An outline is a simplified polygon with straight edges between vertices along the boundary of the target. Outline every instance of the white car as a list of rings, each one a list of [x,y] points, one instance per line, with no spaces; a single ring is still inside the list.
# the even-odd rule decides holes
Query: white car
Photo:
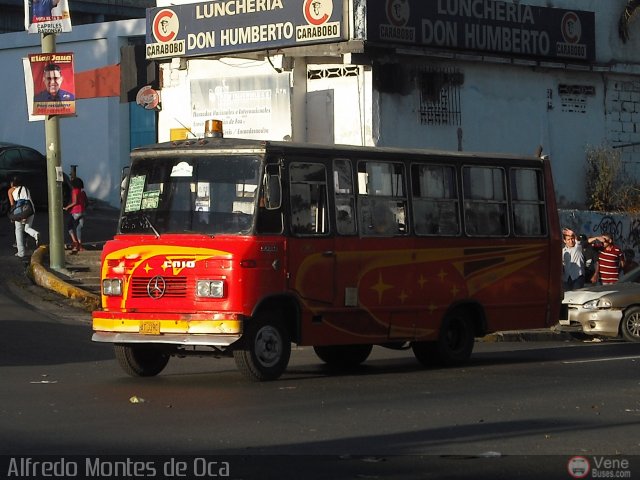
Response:
[[[595,285],[576,290],[565,292],[559,322],[559,330],[595,336],[612,337],[620,337],[631,342],[640,342],[640,268],[636,268],[623,277],[619,282],[609,285]]]

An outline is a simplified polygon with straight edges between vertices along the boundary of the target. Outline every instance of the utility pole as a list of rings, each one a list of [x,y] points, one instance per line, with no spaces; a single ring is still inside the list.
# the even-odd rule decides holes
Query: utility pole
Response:
[[[59,117],[55,115],[45,115],[45,150],[47,162],[48,197],[49,241],[50,268],[57,271],[65,271],[62,193],[62,175],[60,149]],[[52,33],[41,33],[41,45],[42,53],[56,53],[56,35]]]

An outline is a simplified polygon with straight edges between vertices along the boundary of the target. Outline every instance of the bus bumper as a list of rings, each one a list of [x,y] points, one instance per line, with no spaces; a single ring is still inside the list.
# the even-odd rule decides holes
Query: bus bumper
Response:
[[[98,311],[93,313],[93,334],[92,341],[111,343],[140,343],[169,344],[185,346],[228,346],[237,341],[242,335],[243,320],[241,315],[225,314],[224,316],[207,314],[191,314],[187,315],[127,312],[110,312]]]

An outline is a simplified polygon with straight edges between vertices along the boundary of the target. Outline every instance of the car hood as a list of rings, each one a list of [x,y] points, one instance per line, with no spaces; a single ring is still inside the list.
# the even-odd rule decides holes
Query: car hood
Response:
[[[564,296],[563,303],[568,304],[582,304],[588,301],[596,299],[606,295],[610,300],[625,298],[629,296],[637,296],[636,302],[640,297],[640,284],[636,283],[628,283],[623,282],[610,285],[603,285],[590,287],[586,287],[581,289],[565,292]]]

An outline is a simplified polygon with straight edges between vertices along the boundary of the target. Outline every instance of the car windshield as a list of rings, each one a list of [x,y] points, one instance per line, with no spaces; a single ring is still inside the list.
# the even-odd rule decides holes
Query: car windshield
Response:
[[[620,281],[621,282],[636,283],[640,283],[640,267],[638,267],[625,274],[623,277]]]
[[[149,233],[159,235],[166,233],[245,234],[252,230],[259,174],[259,159],[255,156],[230,156],[210,156],[146,158],[137,158],[132,162],[122,209],[119,229],[121,233]]]

